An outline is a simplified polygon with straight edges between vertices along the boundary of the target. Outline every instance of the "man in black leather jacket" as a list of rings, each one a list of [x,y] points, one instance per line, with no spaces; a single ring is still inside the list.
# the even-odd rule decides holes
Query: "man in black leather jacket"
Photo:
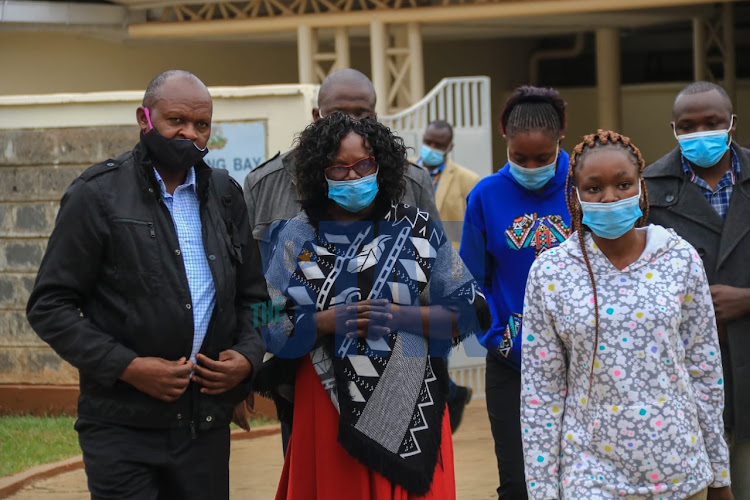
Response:
[[[264,350],[255,312],[268,298],[257,246],[253,244],[241,188],[222,171],[213,171],[202,161],[210,134],[213,101],[200,79],[185,71],[171,70],[153,79],[136,114],[142,138],[132,151],[87,169],[66,191],[26,312],[31,326],[61,357],[80,370],[80,392],[77,427],[92,498],[228,498],[229,425],[235,405],[248,395],[254,366],[260,366]]]

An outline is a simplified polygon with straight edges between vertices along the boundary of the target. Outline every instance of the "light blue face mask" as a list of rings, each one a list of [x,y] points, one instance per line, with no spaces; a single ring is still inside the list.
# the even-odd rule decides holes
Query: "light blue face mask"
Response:
[[[681,135],[677,136],[673,126],[673,131],[685,158],[693,164],[702,168],[708,168],[717,164],[721,159],[728,149],[731,141],[729,134],[734,118],[733,116],[728,130],[704,131]]]
[[[554,160],[551,164],[531,169],[523,167],[511,161],[510,156],[508,151],[508,162],[510,166],[510,171],[513,177],[525,188],[532,191],[538,190],[545,186],[555,175],[555,170],[558,154],[559,156],[559,145]]]
[[[369,206],[374,200],[378,192],[378,188],[377,177],[378,171],[372,174],[355,180],[349,180],[337,181],[326,179],[328,183],[328,198],[334,201],[340,206],[350,212],[355,213],[360,211]]]
[[[424,165],[428,167],[436,167],[444,163],[445,159],[445,153],[436,149],[430,147],[424,144],[421,146],[420,155],[421,159]]]
[[[614,202],[607,203],[593,202],[582,202],[577,188],[576,192],[583,214],[582,223],[590,228],[597,236],[607,239],[617,239],[633,228],[637,220],[643,215],[640,206],[641,189],[639,183],[639,191],[637,195]]]

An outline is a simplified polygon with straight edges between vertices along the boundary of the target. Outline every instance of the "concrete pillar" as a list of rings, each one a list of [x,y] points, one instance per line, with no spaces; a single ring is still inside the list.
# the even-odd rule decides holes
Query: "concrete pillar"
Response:
[[[724,47],[723,55],[724,63],[724,77],[723,86],[730,98],[732,103],[736,105],[736,62],[735,39],[734,14],[734,4],[730,3],[724,3],[722,7],[721,19],[722,23],[723,38],[722,42]]]
[[[706,71],[706,40],[705,19],[700,17],[694,17],[692,21],[693,59],[693,77],[694,81],[699,81],[706,80],[707,76]]]
[[[312,27],[306,25],[300,24],[297,28],[298,62],[298,73],[299,83],[316,83],[314,68],[314,54],[316,49],[315,38]]]
[[[621,132],[621,98],[620,47],[619,30],[612,28],[603,28],[596,31],[597,98],[598,102],[598,126],[604,129]]]
[[[419,23],[413,22],[407,24],[408,40],[408,45],[411,63],[410,66],[410,92],[412,100],[412,105],[424,96],[424,73],[423,50],[421,30]]]
[[[351,67],[350,56],[350,47],[347,27],[336,27],[334,39],[336,57],[335,64],[335,69],[337,70]]]
[[[371,77],[377,97],[376,106],[376,113],[386,115],[388,111],[388,86],[389,78],[386,55],[387,43],[387,34],[385,24],[379,20],[372,20],[370,24],[371,71],[372,73]]]

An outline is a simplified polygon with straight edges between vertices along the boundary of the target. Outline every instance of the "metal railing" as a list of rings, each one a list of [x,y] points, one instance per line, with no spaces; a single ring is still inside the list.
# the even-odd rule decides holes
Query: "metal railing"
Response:
[[[437,119],[445,120],[454,127],[454,148],[449,156],[458,163],[483,177],[492,173],[492,167],[490,78],[486,76],[468,77],[444,78],[422,99],[410,107],[396,114],[378,117],[378,120],[403,138],[407,146],[413,148],[413,155],[417,155],[427,125]]]

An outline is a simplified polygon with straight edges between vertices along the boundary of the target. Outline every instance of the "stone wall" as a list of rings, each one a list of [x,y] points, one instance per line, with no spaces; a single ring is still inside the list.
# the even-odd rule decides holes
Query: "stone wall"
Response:
[[[59,201],[68,185],[87,167],[131,149],[138,139],[138,130],[136,124],[129,126],[0,130],[0,384],[39,384],[68,385],[77,383],[77,371],[64,361],[36,336],[26,320],[25,309],[59,206]]]

